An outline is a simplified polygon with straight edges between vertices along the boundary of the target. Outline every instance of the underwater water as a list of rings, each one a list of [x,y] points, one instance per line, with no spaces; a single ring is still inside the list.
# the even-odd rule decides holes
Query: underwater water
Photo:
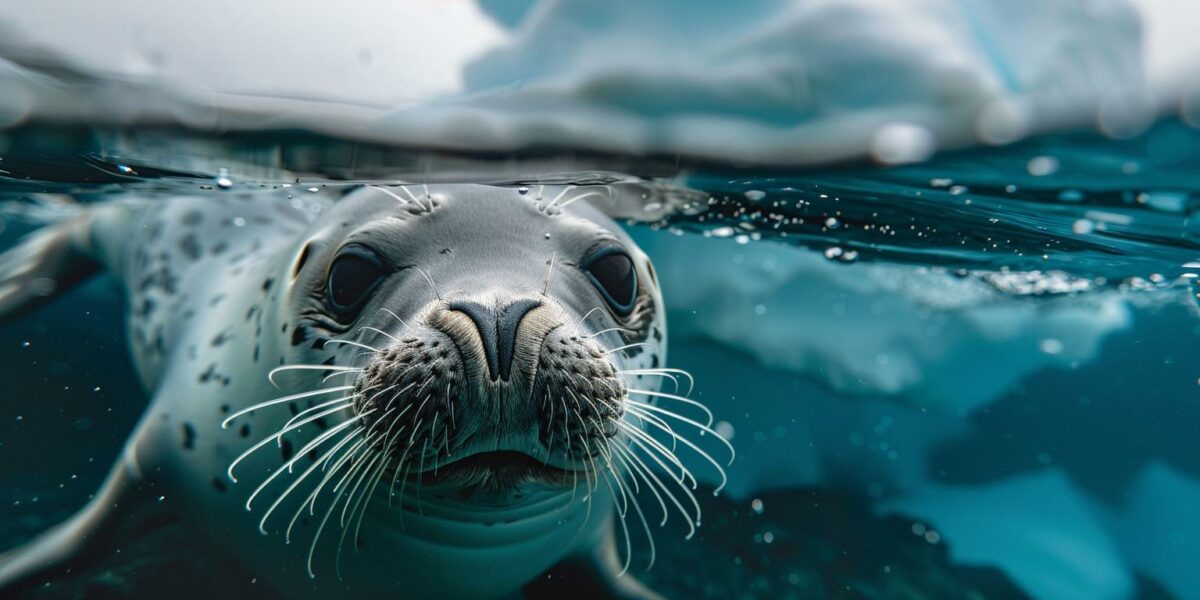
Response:
[[[1200,555],[1200,456],[1195,447],[1200,369],[1196,305],[1200,250],[1191,220],[1197,208],[1200,132],[1179,120],[1165,120],[1123,141],[1088,132],[1039,136],[1002,148],[948,152],[921,164],[887,167],[864,163],[817,170],[718,169],[699,163],[584,154],[513,157],[390,150],[317,136],[196,138],[177,131],[31,126],[10,131],[0,155],[0,250],[91,205],[129,197],[285,197],[297,208],[337,199],[364,184],[471,182],[522,188],[567,184],[600,192],[592,202],[618,217],[654,262],[662,287],[670,330],[668,364],[695,375],[693,398],[706,404],[737,453],[720,496],[698,492],[704,523],[690,540],[678,521],[655,531],[655,566],[643,571],[651,550],[636,530],[631,538],[631,573],[667,597],[750,598],[890,597],[1189,598],[1200,588],[1192,558]],[[129,363],[125,301],[114,279],[105,275],[0,328],[0,494],[0,548],[13,548],[74,512],[94,494],[148,401]],[[28,597],[273,597],[253,573],[222,557],[181,525],[155,530],[94,566],[29,591]],[[716,474],[696,456],[686,458],[704,492],[719,484]]]

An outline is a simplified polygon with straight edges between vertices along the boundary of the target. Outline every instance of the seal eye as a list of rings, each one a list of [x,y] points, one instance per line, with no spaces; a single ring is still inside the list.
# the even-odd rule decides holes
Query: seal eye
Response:
[[[330,269],[327,285],[327,300],[329,305],[340,319],[345,319],[353,316],[354,312],[363,303],[367,296],[383,278],[386,273],[376,254],[362,246],[346,246],[335,259]]]
[[[597,255],[586,262],[585,270],[592,282],[601,292],[612,308],[621,315],[627,315],[632,309],[636,298],[637,286],[636,275],[632,260],[626,253],[618,249],[610,249]]]

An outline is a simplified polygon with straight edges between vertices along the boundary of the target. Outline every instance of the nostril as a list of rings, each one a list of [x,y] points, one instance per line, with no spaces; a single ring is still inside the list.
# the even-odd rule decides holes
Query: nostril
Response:
[[[449,303],[449,310],[461,312],[468,316],[476,325],[484,350],[492,380],[502,379],[508,381],[515,348],[517,330],[524,316],[542,304],[538,299],[521,299],[498,307],[488,306],[472,300],[456,300]]]

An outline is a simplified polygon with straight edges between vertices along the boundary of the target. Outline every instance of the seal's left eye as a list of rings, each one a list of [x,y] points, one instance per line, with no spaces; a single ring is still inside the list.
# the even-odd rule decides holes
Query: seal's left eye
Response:
[[[377,255],[362,246],[347,246],[335,259],[330,269],[327,286],[327,300],[329,305],[340,318],[352,317],[355,310],[359,308],[368,295],[383,278],[386,273]]]
[[[585,263],[585,269],[590,278],[616,312],[623,315],[628,314],[632,309],[636,298],[637,286],[636,274],[632,259],[621,250],[610,250],[596,256]]]

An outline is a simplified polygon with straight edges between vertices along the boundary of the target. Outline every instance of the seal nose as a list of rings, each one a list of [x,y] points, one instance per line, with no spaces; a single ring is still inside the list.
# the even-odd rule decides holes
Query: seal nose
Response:
[[[500,306],[489,306],[473,300],[464,299],[449,302],[448,309],[466,314],[474,323],[480,336],[492,381],[500,379],[508,381],[515,350],[517,329],[525,315],[542,304],[538,299],[520,299]]]

